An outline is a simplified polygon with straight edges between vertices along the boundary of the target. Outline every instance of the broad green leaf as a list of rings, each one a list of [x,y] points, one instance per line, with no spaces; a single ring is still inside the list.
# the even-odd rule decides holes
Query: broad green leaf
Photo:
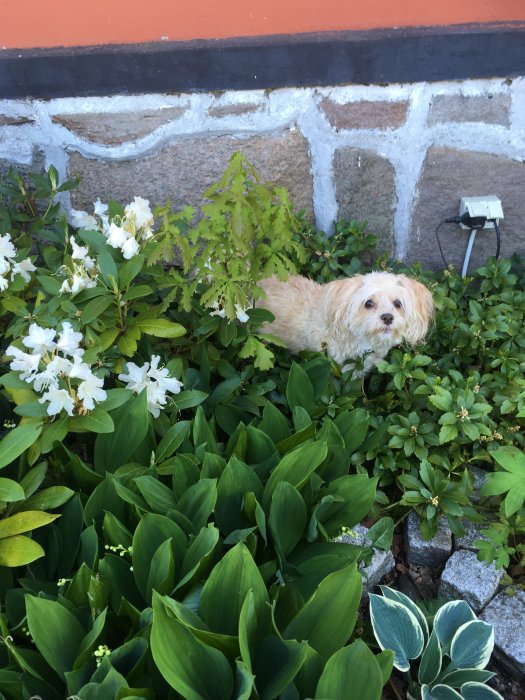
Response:
[[[53,514],[37,511],[25,511],[10,516],[0,521],[0,539],[3,538],[25,533],[46,525],[61,517],[57,514]]]
[[[460,688],[465,683],[470,682],[485,683],[493,677],[496,673],[480,669],[461,669],[459,670],[452,670],[449,672],[442,674],[439,679],[440,683],[456,688]]]
[[[256,473],[233,454],[218,481],[217,488],[217,501],[215,511],[216,524],[225,536],[234,530],[243,528],[249,524],[243,512],[243,507],[245,495],[251,492],[259,499],[263,488],[260,480]]]
[[[186,329],[180,324],[169,320],[163,317],[157,318],[137,318],[137,326],[142,333],[156,337],[172,339],[181,337],[186,333]]]
[[[381,649],[392,649],[395,654],[394,666],[402,671],[408,671],[410,667],[410,660],[419,657],[423,650],[424,642],[424,635],[417,618],[408,608],[396,601],[375,594],[369,593],[371,621],[374,633]]]
[[[35,541],[24,535],[15,535],[0,539],[0,566],[11,567],[16,567],[28,564],[45,555],[44,549]]]
[[[367,534],[367,539],[371,540],[374,547],[383,551],[387,551],[391,548],[394,529],[394,522],[392,518],[388,517],[383,517],[370,527]]]
[[[187,700],[224,700],[231,697],[233,686],[233,676],[229,662],[220,651],[201,642],[181,623],[175,619],[166,607],[161,596],[153,594],[153,622],[151,630],[151,647],[153,658],[158,669],[168,684]]]
[[[383,681],[381,669],[374,655],[363,641],[359,639],[350,645],[338,650],[328,660],[318,683],[315,698],[335,700],[381,700]]]
[[[42,424],[39,422],[21,422],[18,426],[10,431],[0,442],[0,468],[7,466],[18,457],[36,441],[42,431]]]
[[[349,411],[341,412],[334,420],[335,425],[339,430],[344,439],[346,451],[350,454],[354,453],[362,444],[367,434],[369,425],[369,415],[367,411],[360,408]]]
[[[0,477],[0,501],[13,502],[21,500],[25,498],[25,492],[21,485],[14,480]]]
[[[172,540],[168,539],[161,544],[153,555],[149,569],[146,586],[146,601],[150,603],[153,590],[157,591],[161,595],[170,593],[173,589],[175,580],[175,560],[173,554]]]
[[[317,517],[329,535],[334,537],[338,534],[343,526],[352,527],[361,521],[370,511],[373,505],[375,497],[378,477],[370,478],[366,475],[359,474],[340,477],[334,480],[325,488],[320,491],[320,499],[327,499],[326,506],[321,506],[317,513]]]
[[[109,307],[115,303],[115,296],[109,292],[104,296],[100,296],[88,302],[83,309],[80,317],[83,324],[89,324],[103,314]],[[115,323],[117,318],[117,313],[115,309]]]
[[[180,575],[180,579],[176,587],[178,589],[204,576],[211,563],[213,555],[219,543],[220,535],[219,530],[212,525],[208,525],[206,528],[202,528],[197,535],[191,542],[184,556]]]
[[[299,643],[294,640],[285,640],[273,635],[264,638],[260,644],[255,661],[254,668],[257,690],[261,700],[272,700],[285,697],[284,692],[297,675],[304,663],[308,652],[308,646],[305,642]]]
[[[289,406],[292,411],[298,406],[301,407],[311,414],[315,408],[316,403],[316,399],[313,386],[307,374],[303,368],[295,362],[293,362],[288,375],[288,379],[286,389],[286,396]]]
[[[284,480],[277,485],[273,493],[268,521],[268,525],[277,550],[281,558],[285,559],[303,537],[307,520],[307,508],[303,498],[296,488]]]
[[[53,486],[39,491],[28,498],[22,503],[17,506],[16,511],[28,511],[33,510],[38,511],[49,510],[57,508],[68,502],[75,492],[71,489],[65,486]]]
[[[244,544],[239,543],[228,552],[218,563],[211,572],[203,587],[200,603],[200,610],[202,618],[212,631],[230,635],[238,635],[239,620],[242,607],[249,591],[253,590],[255,611],[258,616],[263,616],[268,602],[268,595],[266,587],[252,556]]]
[[[422,611],[410,598],[401,592],[386,586],[379,586],[384,597],[397,602],[403,605],[411,611],[418,621],[423,632],[425,643],[430,635],[429,634],[428,623]]]
[[[450,647],[450,657],[452,662],[457,669],[474,668],[484,668],[489,661],[494,645],[494,631],[491,625],[480,620],[472,620],[462,625],[456,632],[452,640]]]
[[[177,502],[177,510],[181,512],[192,524],[195,530],[198,531],[207,524],[209,518],[214,510],[217,499],[217,479],[200,479],[197,483],[189,487],[187,490]]]
[[[140,272],[144,264],[144,255],[138,254],[133,257],[122,265],[121,266],[119,272],[119,286],[121,290],[125,290],[133,280]]]
[[[30,634],[38,650],[53,669],[63,678],[65,673],[71,670],[85,635],[84,630],[78,620],[66,607],[55,601],[26,595],[27,623]]]
[[[355,563],[327,576],[321,582],[314,593],[287,627],[283,633],[285,639],[305,640],[326,660],[338,649],[343,646],[350,637],[354,628],[362,590],[362,582]]]
[[[74,432],[81,431],[87,431],[95,433],[111,433],[114,429],[114,424],[112,418],[106,411],[99,407],[97,407],[85,415],[71,418],[69,424],[69,430]]]
[[[326,457],[328,449],[324,442],[317,442],[315,443],[308,443],[298,447],[284,456],[274,470],[267,482],[263,496],[263,508],[268,512],[274,490],[279,482],[286,481],[299,490],[307,482],[311,475],[322,463]]]
[[[41,437],[41,449],[44,454],[51,451],[55,442],[62,442],[69,431],[69,423],[71,419],[67,415],[59,417],[51,423],[44,425]]]
[[[189,434],[191,427],[191,421],[184,420],[176,423],[169,428],[163,436],[158,445],[155,452],[156,460],[159,463],[172,455],[179,447]]]

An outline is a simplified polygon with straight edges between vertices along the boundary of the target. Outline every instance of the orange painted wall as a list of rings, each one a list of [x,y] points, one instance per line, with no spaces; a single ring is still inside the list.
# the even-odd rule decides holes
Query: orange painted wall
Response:
[[[427,2],[421,0],[277,0],[0,0],[0,48],[27,48],[158,41],[163,39],[174,40],[208,39],[321,31],[452,24],[521,20],[525,20],[525,0],[438,0]]]

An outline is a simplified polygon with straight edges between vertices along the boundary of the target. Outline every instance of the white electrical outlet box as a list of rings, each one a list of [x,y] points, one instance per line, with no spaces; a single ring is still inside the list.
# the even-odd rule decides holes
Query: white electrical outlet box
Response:
[[[459,215],[461,216],[466,212],[472,217],[486,217],[486,221],[483,228],[488,229],[494,229],[494,220],[499,224],[499,220],[504,218],[501,201],[497,196],[491,195],[472,197],[465,196],[460,199]],[[468,226],[461,224],[461,228],[468,229]]]

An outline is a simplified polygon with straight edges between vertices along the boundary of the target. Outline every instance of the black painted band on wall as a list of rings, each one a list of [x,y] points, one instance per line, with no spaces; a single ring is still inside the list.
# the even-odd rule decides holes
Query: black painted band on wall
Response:
[[[45,98],[144,93],[161,93],[338,85],[350,83],[375,84],[525,76],[525,22],[478,24],[363,31],[349,31],[218,40],[49,49],[6,50],[0,53],[0,98]]]

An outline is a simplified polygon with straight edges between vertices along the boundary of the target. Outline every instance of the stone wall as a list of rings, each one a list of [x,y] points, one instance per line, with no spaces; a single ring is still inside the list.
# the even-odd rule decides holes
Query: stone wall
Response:
[[[525,251],[525,79],[500,79],[402,85],[288,89],[207,93],[0,101],[0,167],[13,163],[26,170],[54,164],[63,177],[80,175],[80,188],[64,198],[65,205],[90,211],[95,198],[128,201],[138,194],[157,204],[170,200],[175,207],[197,203],[205,188],[221,175],[233,151],[242,150],[264,178],[288,187],[294,204],[329,234],[336,218],[367,220],[372,231],[379,235],[381,251],[434,268],[443,266],[434,231],[443,219],[457,214],[460,196],[496,195],[501,199],[505,217],[501,225],[503,256]],[[453,224],[439,229],[446,261],[461,266],[469,236]],[[471,265],[481,264],[496,248],[494,232],[479,232]]]

